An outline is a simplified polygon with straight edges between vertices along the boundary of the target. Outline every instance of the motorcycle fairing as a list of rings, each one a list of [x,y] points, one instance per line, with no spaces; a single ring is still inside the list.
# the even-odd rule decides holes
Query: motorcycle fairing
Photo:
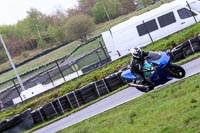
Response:
[[[160,68],[162,68],[166,66],[170,60],[170,57],[166,54],[168,53],[162,52],[149,52],[147,59],[147,62],[154,64]]]
[[[128,70],[124,71],[121,75],[122,77],[130,80],[136,80],[136,78],[131,72],[129,68]]]
[[[168,56],[167,53],[163,52],[149,52],[149,54],[147,58],[147,62],[153,65],[153,66],[157,66],[158,68],[159,69],[155,70],[151,78],[151,82],[155,84],[156,85],[164,84],[165,83],[173,79],[171,76],[167,75],[166,70],[166,66],[170,60],[169,54]],[[124,78],[132,80],[136,80],[137,78],[131,73],[130,69],[129,69],[125,71],[120,75]]]
[[[160,53],[154,52],[150,53],[150,56],[148,58],[150,59],[147,59],[147,62],[151,63],[157,66],[158,68],[159,66],[158,70],[156,70],[153,74],[151,78],[151,81],[155,84],[163,84],[173,79],[171,76],[167,75],[166,70],[166,66],[170,60],[170,57],[166,54],[168,53],[162,52],[158,52]],[[156,59],[152,56],[156,56],[157,57]]]

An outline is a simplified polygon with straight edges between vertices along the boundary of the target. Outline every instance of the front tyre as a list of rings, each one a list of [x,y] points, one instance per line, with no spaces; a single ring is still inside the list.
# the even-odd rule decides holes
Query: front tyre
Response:
[[[169,75],[175,78],[181,79],[181,78],[185,77],[185,70],[179,65],[173,63],[169,63],[166,70]]]

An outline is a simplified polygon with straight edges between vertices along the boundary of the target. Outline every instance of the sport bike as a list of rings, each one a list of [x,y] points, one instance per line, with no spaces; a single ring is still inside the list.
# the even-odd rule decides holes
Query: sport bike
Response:
[[[151,84],[151,85],[148,83],[144,81],[140,81],[135,75],[131,73],[130,69],[128,69],[122,72],[121,77],[127,79],[127,81],[131,81],[129,82],[129,86],[135,87],[139,90],[143,92],[147,92],[153,90],[155,86],[161,85],[166,83],[174,78],[182,79],[185,75],[185,71],[184,68],[179,65],[176,64],[171,62],[170,59],[170,54],[166,52],[149,52],[149,53],[146,60],[145,61],[143,69],[145,79],[149,81]]]

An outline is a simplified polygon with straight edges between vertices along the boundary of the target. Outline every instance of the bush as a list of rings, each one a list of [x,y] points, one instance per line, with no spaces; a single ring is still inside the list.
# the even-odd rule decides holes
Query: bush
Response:
[[[41,48],[45,48],[47,44],[46,43],[43,39],[41,39],[39,40],[37,45]]]
[[[29,52],[25,51],[24,51],[20,54],[25,58],[29,56]]]

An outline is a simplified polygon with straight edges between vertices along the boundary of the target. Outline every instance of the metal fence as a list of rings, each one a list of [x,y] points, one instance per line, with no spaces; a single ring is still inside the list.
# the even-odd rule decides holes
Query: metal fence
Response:
[[[21,78],[22,78],[25,89],[31,88],[39,84],[42,84],[45,90],[47,90],[59,85],[67,81],[77,77],[101,66],[110,61],[110,57],[109,57],[106,49],[100,36],[94,38],[89,40],[87,43],[83,43],[79,45],[72,51],[65,56],[48,64],[47,64],[40,66],[35,70],[31,70],[25,74],[21,74]],[[4,105],[9,106],[13,104],[11,99],[18,97],[21,91],[21,89],[16,78],[14,78],[2,83],[1,84],[0,89],[2,89],[0,93],[0,99],[3,103]],[[20,98],[23,99],[23,97]]]

